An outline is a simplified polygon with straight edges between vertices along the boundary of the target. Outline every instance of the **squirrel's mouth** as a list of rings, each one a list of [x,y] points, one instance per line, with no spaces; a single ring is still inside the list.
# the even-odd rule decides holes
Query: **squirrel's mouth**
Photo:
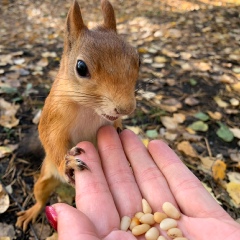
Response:
[[[110,121],[114,121],[118,119],[118,116],[111,116],[106,114],[102,114],[103,117]]]

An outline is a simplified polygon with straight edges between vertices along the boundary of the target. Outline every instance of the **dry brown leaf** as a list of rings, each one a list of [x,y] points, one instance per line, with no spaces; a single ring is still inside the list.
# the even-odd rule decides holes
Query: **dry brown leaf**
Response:
[[[216,180],[223,180],[225,176],[226,172],[225,174],[226,170],[226,165],[223,161],[218,159],[219,160],[216,160],[213,164],[212,168],[213,178]]]
[[[215,112],[207,111],[208,114],[212,119],[217,120],[221,120],[222,116],[223,115],[219,112]]]
[[[240,138],[240,129],[236,128],[229,128],[229,130],[233,133],[234,137],[238,138],[239,140]]]
[[[229,104],[221,99],[220,97],[216,96],[215,95],[214,100],[217,104],[219,107],[225,108],[229,106]]]
[[[10,103],[6,101],[2,98],[0,98],[0,110],[1,114],[0,119],[0,125],[4,127],[11,128],[17,126],[19,123],[19,119],[16,118],[15,115],[16,114],[18,109],[19,109],[19,105],[13,104]]]
[[[235,91],[240,92],[240,82],[237,83],[232,85],[232,87]]]
[[[195,150],[188,141],[183,141],[179,143],[178,142],[177,149],[182,152],[186,155],[192,157],[196,157],[194,158],[198,157],[198,156]]]
[[[227,192],[228,192],[230,196],[237,205],[240,205],[240,183],[232,182],[231,182],[227,184]]]
[[[178,128],[178,124],[174,118],[167,116],[163,116],[160,118],[162,123],[167,129],[174,130]]]
[[[126,126],[126,128],[132,131],[137,135],[141,132],[141,128],[136,126]]]
[[[197,62],[193,64],[196,69],[202,71],[207,71],[211,70],[211,64],[210,63],[202,62]]]
[[[186,115],[185,115],[181,113],[177,113],[173,114],[173,116],[174,120],[178,123],[183,123],[186,119]]]
[[[195,99],[197,98],[192,97],[188,97],[184,100],[185,104],[186,104],[190,106],[195,106],[199,104],[199,100]]]
[[[166,139],[170,141],[172,141],[176,140],[176,139],[178,136],[178,134],[176,133],[169,132],[165,132],[164,137]]]
[[[228,172],[227,175],[230,182],[232,182],[239,183],[240,185],[240,173],[236,172]]]
[[[10,203],[10,200],[8,194],[7,195],[3,188],[1,184],[0,185],[0,214],[5,212],[9,207]]]
[[[211,157],[200,157],[201,163],[202,161],[202,166],[207,170],[211,170],[212,166],[213,166],[214,162],[215,159]]]

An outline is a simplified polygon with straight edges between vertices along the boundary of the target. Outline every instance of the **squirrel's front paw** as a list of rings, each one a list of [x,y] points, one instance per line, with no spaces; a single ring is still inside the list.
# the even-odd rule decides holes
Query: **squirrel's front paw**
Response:
[[[65,157],[65,173],[67,177],[69,183],[73,185],[75,184],[75,181],[74,170],[79,170],[81,171],[85,169],[90,170],[90,169],[87,165],[87,164],[77,157],[76,156],[86,152],[82,148],[76,147],[74,147],[70,150],[69,150]]]

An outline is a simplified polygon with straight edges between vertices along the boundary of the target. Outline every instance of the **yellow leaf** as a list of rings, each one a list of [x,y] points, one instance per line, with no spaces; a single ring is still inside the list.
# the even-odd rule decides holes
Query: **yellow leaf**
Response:
[[[223,180],[225,176],[226,166],[226,164],[221,160],[216,160],[213,165],[212,168],[213,178],[216,180]]]
[[[143,140],[142,138],[142,142],[147,148],[149,141],[149,139],[145,138]]]
[[[231,182],[227,184],[227,190],[230,196],[236,204],[240,205],[240,183],[232,182]]]
[[[195,150],[188,141],[184,141],[180,142],[177,146],[177,149],[182,152],[188,156],[193,157],[198,157],[198,156]]]

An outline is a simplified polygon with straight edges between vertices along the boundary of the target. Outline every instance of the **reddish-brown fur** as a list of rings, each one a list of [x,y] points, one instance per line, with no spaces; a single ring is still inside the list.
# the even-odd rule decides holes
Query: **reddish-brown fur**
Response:
[[[101,1],[104,23],[91,31],[84,25],[78,3],[75,0],[69,11],[66,23],[64,49],[59,71],[53,85],[49,95],[46,100],[39,126],[39,133],[46,155],[41,170],[40,176],[34,187],[34,193],[36,200],[36,204],[26,211],[20,213],[16,225],[26,230],[27,226],[30,221],[34,221],[46,203],[49,196],[56,186],[62,181],[68,181],[66,174],[66,165],[65,156],[68,150],[74,146],[80,141],[86,140],[93,142],[96,146],[96,133],[99,127],[109,124],[113,124],[117,127],[122,125],[120,118],[112,122],[103,117],[102,114],[117,117],[131,113],[135,108],[135,98],[134,94],[135,86],[138,74],[139,64],[138,55],[134,48],[124,42],[116,33],[116,22],[113,9],[110,3],[106,0]],[[82,60],[87,64],[90,74],[90,78],[83,78],[78,75],[76,69],[77,60]],[[72,162],[70,166],[75,165]]]

